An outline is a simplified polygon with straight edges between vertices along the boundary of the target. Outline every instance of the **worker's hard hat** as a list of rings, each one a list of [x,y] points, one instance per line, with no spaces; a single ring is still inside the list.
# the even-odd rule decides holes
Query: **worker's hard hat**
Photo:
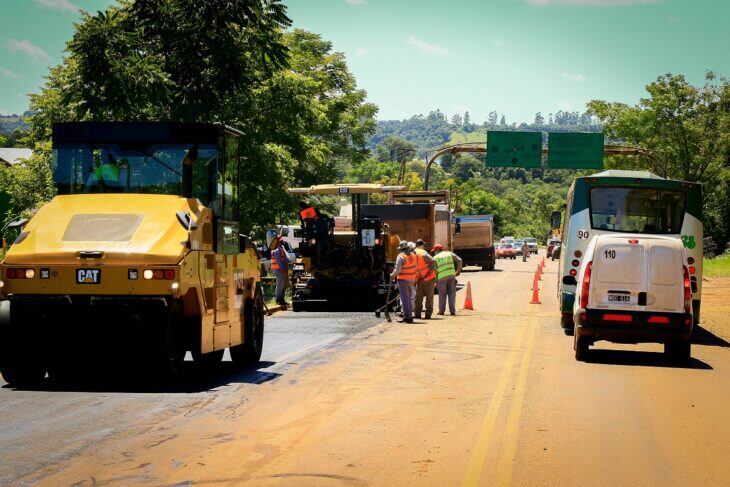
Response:
[[[431,251],[434,252],[439,252],[443,250],[443,246],[441,244],[438,244],[434,245]]]
[[[409,244],[407,241],[403,240],[404,241],[400,241],[398,248],[398,249],[402,251],[409,250]]]
[[[419,246],[424,246],[425,244],[424,240],[420,239],[419,238],[416,242],[416,245]]]
[[[411,249],[411,250],[415,249],[416,246],[414,242],[410,241],[406,244],[409,246],[407,247]]]

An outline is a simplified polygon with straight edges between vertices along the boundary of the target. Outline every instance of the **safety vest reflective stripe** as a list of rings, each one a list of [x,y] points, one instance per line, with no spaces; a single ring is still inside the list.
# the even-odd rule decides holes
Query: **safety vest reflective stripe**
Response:
[[[422,249],[416,249],[415,251],[417,256],[418,274],[419,279],[425,282],[428,282],[436,278],[436,273],[431,267],[431,266],[422,256],[426,254],[426,251]]]
[[[438,270],[438,279],[440,280],[451,276],[455,276],[456,272],[452,253],[448,251],[443,251],[435,256],[435,260],[437,264]]]
[[[300,216],[303,220],[316,218],[318,216],[314,207],[309,207],[300,211]]]
[[[405,259],[397,280],[408,281],[415,281],[417,266],[417,259],[415,253],[406,254],[402,253],[401,254]]]

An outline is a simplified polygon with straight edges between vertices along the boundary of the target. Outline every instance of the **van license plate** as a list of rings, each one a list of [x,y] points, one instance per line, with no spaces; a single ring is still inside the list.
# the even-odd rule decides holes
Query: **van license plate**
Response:
[[[608,300],[609,302],[618,303],[630,303],[630,295],[628,294],[623,294],[609,293],[608,296]]]

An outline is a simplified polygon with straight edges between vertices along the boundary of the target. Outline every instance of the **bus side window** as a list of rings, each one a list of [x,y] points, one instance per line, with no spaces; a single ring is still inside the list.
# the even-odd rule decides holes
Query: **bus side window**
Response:
[[[564,246],[568,243],[570,234],[570,225],[572,213],[572,209],[574,193],[570,192],[567,198],[567,202],[565,212],[565,217],[562,234],[562,240]],[[565,252],[561,252],[561,256],[562,254]]]
[[[223,185],[223,189],[225,198],[224,207],[224,218],[229,221],[233,221],[237,222],[239,219],[239,191],[238,187],[239,157],[239,141],[237,137],[230,134],[226,134],[226,145],[225,149],[226,155],[226,161]]]

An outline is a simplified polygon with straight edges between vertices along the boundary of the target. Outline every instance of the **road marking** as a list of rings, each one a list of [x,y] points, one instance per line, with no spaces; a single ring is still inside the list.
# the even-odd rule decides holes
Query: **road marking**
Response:
[[[523,354],[522,361],[513,397],[513,404],[508,416],[507,422],[504,433],[504,438],[507,445],[503,449],[503,454],[499,462],[497,469],[497,486],[506,486],[511,485],[514,462],[519,434],[519,426],[525,397],[527,377],[534,347],[536,336],[536,320],[533,318],[530,323],[526,346]]]
[[[525,334],[527,327],[528,317],[523,317],[520,328],[509,354],[504,368],[501,373],[494,393],[492,397],[478,434],[475,446],[467,466],[466,470],[462,483],[462,487],[473,486],[477,486],[483,470],[497,417],[502,400],[519,352],[518,348]]]

